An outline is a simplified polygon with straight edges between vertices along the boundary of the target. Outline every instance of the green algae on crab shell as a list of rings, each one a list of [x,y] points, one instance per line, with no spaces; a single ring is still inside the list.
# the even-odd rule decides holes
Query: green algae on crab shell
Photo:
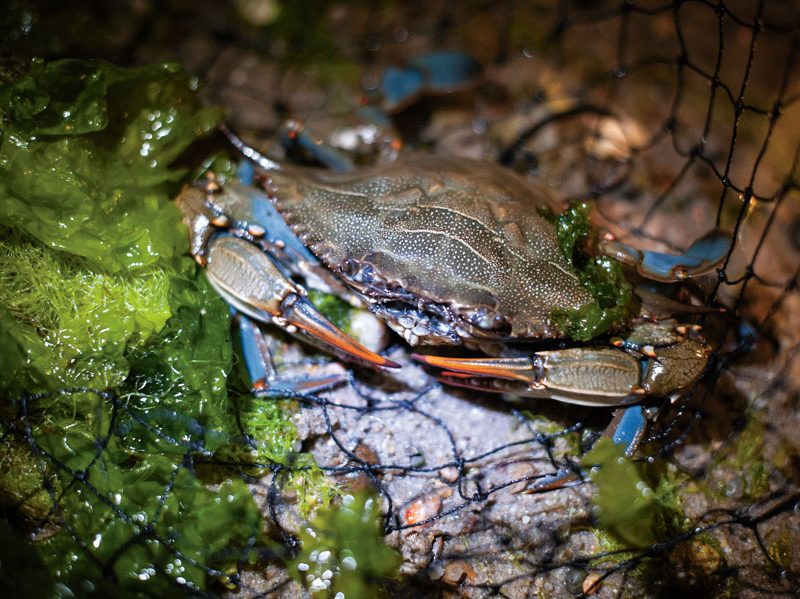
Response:
[[[594,232],[588,217],[592,208],[589,202],[576,202],[559,215],[542,214],[555,225],[559,246],[563,255],[571,262],[578,275],[581,284],[595,300],[577,308],[551,310],[549,320],[568,337],[577,341],[587,341],[610,331],[635,316],[637,308],[637,302],[630,283],[625,279],[622,264],[606,256],[584,256],[580,247],[581,242]]]

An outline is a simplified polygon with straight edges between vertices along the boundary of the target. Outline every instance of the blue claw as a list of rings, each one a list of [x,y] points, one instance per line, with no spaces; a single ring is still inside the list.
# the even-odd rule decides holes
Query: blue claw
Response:
[[[468,54],[454,51],[438,51],[420,55],[410,59],[405,67],[390,67],[385,69],[381,77],[380,85],[377,91],[381,98],[380,103],[385,111],[394,112],[406,106],[420,95],[427,93],[441,94],[470,86],[483,70],[481,64]]]
[[[646,250],[638,250],[611,237],[601,241],[601,250],[606,254],[620,261],[635,267],[641,276],[658,281],[672,282],[704,274],[719,266],[726,257],[732,242],[730,235],[719,230],[714,230],[695,242],[681,256]]]

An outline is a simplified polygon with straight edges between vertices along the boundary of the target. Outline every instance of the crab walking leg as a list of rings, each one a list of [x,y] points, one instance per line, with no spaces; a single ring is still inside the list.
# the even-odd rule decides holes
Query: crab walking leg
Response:
[[[733,240],[730,235],[720,230],[712,230],[701,238],[696,240],[684,253],[676,255],[646,250],[639,250],[618,240],[612,234],[607,234],[600,242],[600,250],[608,256],[634,267],[642,277],[663,282],[674,282],[707,273],[719,266],[727,256]]]
[[[212,285],[228,303],[242,313],[258,321],[275,324],[292,334],[299,333],[339,354],[343,355],[356,362],[366,362],[376,366],[397,368],[397,364],[370,350],[348,336],[322,315],[304,296],[303,291],[279,271],[269,258],[254,245],[240,238],[225,235],[221,235],[212,240],[207,251],[206,273]]]
[[[633,455],[646,431],[648,423],[644,408],[637,404],[615,410],[612,420],[603,432],[603,436],[611,439],[614,443],[623,447],[625,455],[629,457]],[[563,468],[550,475],[535,480],[525,491],[528,495],[567,487],[580,482],[584,479],[584,473],[578,470]]]
[[[237,325],[243,361],[247,372],[252,392],[257,395],[262,395],[268,392],[310,393],[322,391],[346,382],[347,378],[346,374],[335,374],[323,377],[279,378],[273,366],[271,355],[265,338],[258,325],[246,316],[231,308],[232,315]]]

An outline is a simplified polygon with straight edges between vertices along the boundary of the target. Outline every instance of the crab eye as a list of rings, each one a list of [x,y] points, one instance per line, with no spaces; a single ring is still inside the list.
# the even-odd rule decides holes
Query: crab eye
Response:
[[[345,275],[353,275],[357,272],[358,266],[356,262],[352,258],[348,258],[339,264],[339,268],[340,272]]]
[[[505,335],[509,334],[511,330],[511,326],[508,319],[494,311],[486,308],[481,308],[468,317],[468,321],[475,327],[487,332],[490,332],[497,335]]]

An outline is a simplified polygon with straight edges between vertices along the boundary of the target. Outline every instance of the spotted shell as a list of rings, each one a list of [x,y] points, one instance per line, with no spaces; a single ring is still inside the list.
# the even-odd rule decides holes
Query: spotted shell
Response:
[[[465,339],[524,339],[555,337],[561,334],[548,318],[554,308],[576,308],[592,300],[558,246],[554,225],[541,215],[541,209],[554,207],[550,195],[495,164],[459,159],[413,157],[397,163],[346,173],[290,167],[271,173],[267,186],[279,212],[311,252],[370,304],[373,310],[397,329],[412,331],[412,343],[458,343]]]

